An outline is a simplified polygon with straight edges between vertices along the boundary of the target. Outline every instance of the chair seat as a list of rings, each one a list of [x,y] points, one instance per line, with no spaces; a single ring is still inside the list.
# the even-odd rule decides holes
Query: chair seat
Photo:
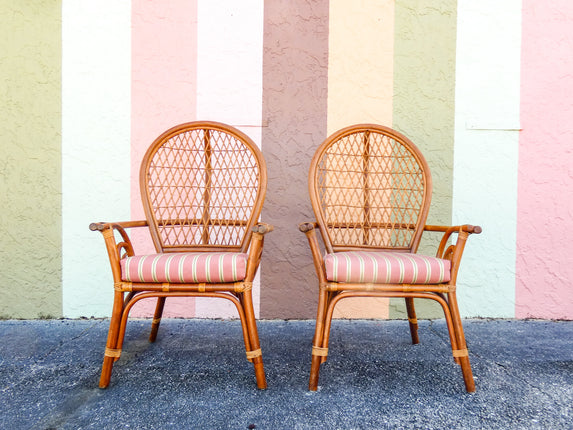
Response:
[[[417,254],[379,251],[349,251],[329,254],[325,258],[327,281],[347,283],[363,283],[398,284],[402,283],[413,284],[431,284],[449,282],[451,261]]]
[[[243,253],[216,252],[208,253],[186,252],[184,253],[174,253],[156,254],[128,257],[120,261],[123,281],[153,283],[226,283],[244,280],[246,273],[246,268],[248,255]]]

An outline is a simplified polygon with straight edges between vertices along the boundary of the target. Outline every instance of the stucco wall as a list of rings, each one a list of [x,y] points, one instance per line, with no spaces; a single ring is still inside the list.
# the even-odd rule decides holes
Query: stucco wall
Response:
[[[0,6],[0,128],[0,203],[2,207],[0,214],[0,317],[27,318],[41,316],[58,316],[62,314],[61,295],[61,184],[60,180],[61,98],[61,39],[60,0],[18,1],[2,0]]]
[[[456,0],[433,1],[430,7],[426,1],[415,1],[401,0],[396,2],[394,82],[393,127],[407,135],[422,151],[427,160],[431,170],[433,182],[433,192],[431,209],[428,218],[428,224],[450,225],[452,217],[452,195],[453,177],[455,82],[456,36],[457,10]],[[425,300],[415,300],[419,315],[440,316],[443,312],[436,302]],[[436,242],[440,237],[430,233],[424,236],[420,246],[420,251],[431,255],[435,252]],[[405,317],[405,306],[403,300],[391,300],[390,317]],[[467,219],[467,223],[475,222]]]
[[[297,223],[313,219],[308,198],[307,177],[310,159],[314,150],[326,136],[326,119],[328,56],[328,0],[309,2],[302,0],[265,1],[265,34],[263,72],[263,118],[267,124],[262,133],[262,149],[267,162],[269,183],[262,219],[275,225],[275,231],[265,239],[264,269],[261,275],[261,289],[262,316],[268,318],[307,318],[314,315],[317,298],[314,269],[305,236],[298,231]]]
[[[313,219],[307,192],[307,171],[314,150],[329,133],[354,122],[376,122],[398,128],[420,146],[432,167],[434,194],[429,223],[470,223],[482,225],[484,232],[469,239],[458,282],[462,316],[573,318],[571,242],[563,238],[573,226],[572,191],[571,59],[573,7],[567,0],[456,1],[388,0],[283,0],[205,1],[118,0],[0,1],[1,36],[0,91],[3,122],[0,126],[0,197],[5,209],[0,214],[0,316],[16,317],[61,316],[109,316],[112,296],[111,278],[102,238],[86,228],[91,221],[136,219],[142,216],[138,192],[138,166],[145,148],[164,129],[184,121],[209,118],[240,127],[261,147],[269,168],[269,187],[262,220],[275,225],[275,231],[267,236],[259,282],[254,285],[256,314],[265,318],[314,318],[317,295],[316,279],[306,239],[297,229],[298,223]],[[359,301],[346,303],[337,310],[337,317],[403,317],[403,301],[380,300],[366,307]],[[168,316],[235,317],[232,307],[207,300],[190,300],[168,305]],[[439,308],[419,302],[419,318],[441,316]],[[136,240],[139,252],[152,250],[144,232]],[[151,306],[137,306],[133,314],[146,317]],[[424,240],[421,250],[432,254],[431,240]]]
[[[573,302],[573,262],[570,239],[567,234],[573,230],[573,105],[571,96],[573,89],[573,3],[566,0],[557,0],[549,4],[525,0],[523,19],[522,80],[521,87],[522,93],[521,116],[523,128],[519,141],[518,203],[517,230],[517,284],[516,289],[517,317],[571,318]]]

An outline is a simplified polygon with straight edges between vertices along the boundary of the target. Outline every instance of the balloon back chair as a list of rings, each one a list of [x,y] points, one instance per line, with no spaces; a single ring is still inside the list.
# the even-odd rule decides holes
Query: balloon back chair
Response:
[[[310,198],[316,221],[303,223],[298,227],[308,238],[319,283],[319,296],[316,327],[313,342],[309,390],[317,390],[320,366],[327,359],[330,327],[334,309],[341,299],[355,297],[405,297],[412,343],[418,343],[418,327],[413,299],[429,299],[437,301],[444,311],[455,361],[460,364],[467,392],[476,391],[456,297],[456,279],[465,243],[470,234],[482,232],[480,227],[471,225],[451,226],[426,225],[432,191],[432,181],[427,163],[420,151],[408,138],[389,128],[373,124],[361,124],[345,128],[328,137],[317,150],[311,162],[309,177]],[[417,251],[423,231],[443,232],[435,257],[419,255]],[[316,232],[318,228],[326,252],[322,253]],[[454,244],[451,239],[457,236]]]
[[[258,222],[266,192],[267,180],[266,164],[260,151],[249,137],[233,127],[215,122],[192,122],[173,127],[158,137],[148,149],[142,161],[140,171],[140,188],[146,220],[109,223],[92,223],[89,229],[103,233],[114,280],[114,300],[99,386],[104,389],[109,384],[113,365],[120,357],[128,316],[134,304],[143,299],[155,298],[157,302],[149,340],[155,342],[166,299],[181,297],[209,297],[229,300],[236,306],[241,323],[247,359],[253,363],[258,389],[267,388],[256,324],[252,295],[252,285],[260,262],[265,234],[272,230],[272,226]],[[126,228],[146,228],[150,233],[157,252],[150,255],[136,255]]]

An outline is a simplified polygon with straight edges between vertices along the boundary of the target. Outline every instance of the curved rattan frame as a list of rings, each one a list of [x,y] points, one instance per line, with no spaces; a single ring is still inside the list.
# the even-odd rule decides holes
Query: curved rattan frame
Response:
[[[182,252],[199,249],[207,251],[227,251],[244,252],[248,249],[251,237],[250,232],[260,216],[267,186],[267,176],[266,163],[260,150],[248,136],[236,128],[219,122],[209,121],[198,121],[185,123],[175,126],[161,134],[146,151],[141,163],[139,178],[142,201],[146,217],[149,223],[149,229],[157,252]],[[159,222],[153,210],[154,205],[150,195],[149,185],[149,171],[151,163],[159,148],[175,137],[190,132],[207,130],[211,132],[221,132],[238,140],[253,154],[258,170],[258,187],[256,200],[253,204],[251,215],[244,225],[245,234],[239,246],[212,246],[195,244],[191,246],[166,246],[159,233]]]
[[[254,279],[260,263],[264,241],[264,235],[274,229],[271,225],[258,222],[261,213],[267,185],[266,165],[262,153],[250,138],[235,128],[221,123],[209,121],[198,121],[178,125],[166,131],[153,142],[142,160],[140,174],[142,199],[147,219],[138,221],[92,223],[89,229],[101,232],[104,238],[114,280],[114,300],[99,386],[103,389],[109,385],[114,362],[120,358],[130,310],[140,300],[155,298],[157,302],[149,339],[153,343],[157,337],[166,299],[182,297],[209,297],[231,301],[236,307],[241,323],[247,359],[253,363],[258,388],[266,389],[266,381],[253,304],[252,289]],[[198,132],[208,135],[219,133],[219,138],[237,145],[229,154],[217,154],[227,161],[240,154],[242,162],[228,169],[221,164],[220,171],[226,174],[235,174],[239,171],[248,171],[255,184],[248,184],[252,197],[247,199],[246,219],[226,219],[218,224],[209,214],[201,218],[170,219],[166,222],[157,218],[154,206],[157,202],[152,198],[147,185],[153,158],[159,149],[171,139],[189,132]],[[239,252],[248,254],[244,279],[229,283],[128,282],[122,279],[121,259],[135,255],[134,247],[126,230],[131,228],[148,229],[158,253],[181,252]],[[213,239],[210,234],[200,233],[200,243],[193,234],[182,238],[192,238],[195,242],[166,245],[159,230],[160,220],[165,226],[173,224],[178,228],[202,228],[201,221],[205,221],[207,227],[215,225],[238,229],[239,234],[215,235]],[[184,168],[178,169],[186,173],[183,187],[177,180],[175,188],[193,189],[189,166],[195,166],[185,161]],[[175,207],[185,211],[192,198],[175,201]],[[222,148],[216,149],[207,144],[203,149],[212,154],[204,156],[211,160],[214,151],[224,152]],[[245,183],[232,182],[231,191],[222,194],[225,198]],[[232,235],[234,243],[216,244],[217,237],[227,240]],[[175,155],[164,158],[166,168],[170,169],[169,162],[178,160]],[[202,193],[210,203],[211,189]],[[208,171],[209,162],[197,164]],[[236,207],[236,199],[224,207]],[[211,180],[205,179],[204,184],[213,184]],[[194,149],[197,155],[202,154],[200,149]],[[211,209],[205,202],[205,208]],[[198,194],[192,191],[189,195]],[[248,162],[254,164],[244,166]]]
[[[319,284],[319,295],[309,383],[309,389],[315,391],[318,386],[320,365],[327,360],[330,329],[335,306],[344,299],[355,297],[399,297],[405,299],[412,340],[414,344],[419,342],[417,319],[413,299],[430,299],[439,303],[444,312],[455,362],[460,364],[467,392],[476,391],[456,296],[456,285],[459,267],[468,235],[481,233],[481,227],[472,225],[438,226],[425,224],[430,206],[432,181],[428,165],[420,150],[404,135],[387,127],[375,124],[357,124],[342,129],[332,134],[318,147],[312,160],[309,172],[309,193],[316,221],[301,223],[298,228],[307,235]],[[380,133],[402,146],[416,161],[423,173],[419,184],[424,187],[416,220],[368,221],[369,225],[374,225],[392,229],[406,229],[410,234],[407,246],[403,244],[393,245],[391,240],[382,241],[377,245],[372,244],[369,236],[358,245],[352,235],[342,236],[350,239],[348,244],[333,240],[331,233],[335,228],[364,229],[363,225],[355,220],[366,220],[366,215],[356,217],[353,212],[361,210],[365,212],[372,209],[368,199],[363,198],[364,206],[360,209],[340,210],[344,215],[355,216],[354,220],[339,220],[339,214],[335,211],[336,222],[328,219],[324,207],[330,201],[348,203],[348,198],[339,199],[325,192],[320,191],[320,187],[328,188],[329,178],[335,183],[344,185],[345,171],[339,173],[335,169],[320,180],[320,163],[348,167],[349,163],[332,161],[322,162],[327,151],[349,136],[361,133]],[[332,253],[355,250],[409,252],[416,253],[423,232],[437,232],[443,234],[436,251],[436,258],[451,260],[450,281],[437,284],[415,284],[349,283],[328,281],[324,261],[324,254],[318,239],[317,230],[319,230],[326,253]],[[351,191],[368,182],[360,177],[361,171],[352,172],[354,180],[362,181],[360,186],[350,187],[331,187],[334,193],[344,194],[347,190]],[[371,169],[383,166],[385,163],[368,163],[363,175],[375,174]],[[337,146],[332,152],[336,157],[344,155]],[[355,145],[346,145],[343,150],[356,151]],[[395,170],[410,175],[416,168],[412,170],[400,169]],[[398,157],[405,159],[404,152],[397,151]],[[421,190],[416,190],[417,196]],[[374,214],[384,213],[379,211]]]
[[[342,246],[333,244],[333,239],[327,227],[327,218],[324,211],[319,193],[320,184],[319,177],[319,166],[331,146],[351,135],[365,133],[373,133],[389,137],[404,147],[413,156],[420,167],[423,178],[423,199],[417,221],[411,228],[415,231],[409,246],[403,247],[403,251],[416,252],[422,235],[424,225],[427,218],[431,202],[432,188],[432,180],[429,167],[420,150],[414,145],[412,141],[402,134],[388,127],[376,124],[359,124],[344,128],[330,135],[317,149],[311,161],[309,175],[309,195],[327,252],[331,252],[364,248],[364,246]]]

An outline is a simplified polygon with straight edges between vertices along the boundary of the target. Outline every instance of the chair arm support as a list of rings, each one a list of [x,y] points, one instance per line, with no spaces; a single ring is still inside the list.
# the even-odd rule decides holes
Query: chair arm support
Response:
[[[299,224],[299,230],[305,234],[308,240],[312,255],[315,268],[319,281],[319,285],[324,285],[326,282],[326,272],[325,268],[324,261],[321,250],[318,240],[316,232],[318,228],[318,224],[315,222],[305,222]]]
[[[450,260],[452,265],[451,272],[451,283],[455,284],[460,263],[467,239],[472,234],[479,234],[483,231],[481,227],[467,224],[466,225],[450,226],[442,226],[428,225],[424,226],[424,230],[427,231],[443,232],[443,235],[437,250],[436,257]],[[447,246],[448,241],[455,232],[458,236],[455,243]]]
[[[248,249],[247,266],[246,270],[245,281],[252,282],[255,276],[257,270],[260,264],[264,242],[264,236],[268,233],[274,230],[274,226],[267,223],[259,222],[252,227],[252,240]]]
[[[91,231],[97,231],[101,232],[104,238],[114,280],[114,282],[119,282],[121,278],[120,260],[123,252],[129,256],[134,256],[134,250],[130,239],[124,228],[143,227],[149,226],[148,225],[147,221],[128,221],[124,222],[109,223],[103,222],[91,223],[89,227]],[[114,233],[114,229],[120,233],[122,240],[117,243]]]

